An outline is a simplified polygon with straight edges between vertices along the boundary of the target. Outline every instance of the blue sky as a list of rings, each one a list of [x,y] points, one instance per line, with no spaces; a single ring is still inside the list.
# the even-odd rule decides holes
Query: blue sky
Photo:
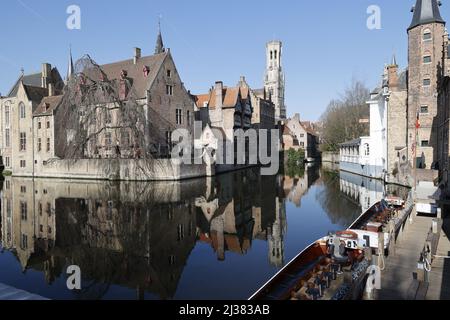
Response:
[[[252,88],[262,87],[265,65],[265,43],[275,38],[284,41],[284,67],[287,81],[286,98],[289,114],[299,113],[303,119],[314,120],[318,119],[331,99],[337,97],[354,78],[364,81],[371,88],[377,85],[383,70],[383,64],[390,61],[394,51],[401,68],[407,67],[407,29],[412,18],[410,10],[416,0],[330,0],[314,1],[308,0],[248,1],[174,0],[170,1],[142,0],[115,1],[105,0],[2,0],[0,5],[2,16],[0,20],[0,92],[6,94],[17,78],[22,67],[29,73],[40,70],[41,62],[48,62],[56,65],[62,74],[66,75],[68,48],[71,43],[75,59],[88,52],[98,64],[132,58],[134,46],[141,47],[144,55],[152,54],[155,45],[158,16],[162,14],[162,29],[166,47],[170,47],[186,87],[194,93],[204,93],[217,80],[222,80],[227,85],[235,85],[241,75],[245,75]],[[81,7],[81,30],[70,30],[66,29],[67,7],[73,3]],[[382,30],[369,30],[366,26],[368,5],[380,5]],[[450,4],[444,1],[440,11],[445,20],[450,17]]]

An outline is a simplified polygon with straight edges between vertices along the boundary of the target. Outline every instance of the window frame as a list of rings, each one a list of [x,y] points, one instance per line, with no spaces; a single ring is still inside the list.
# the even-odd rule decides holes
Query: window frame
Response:
[[[421,147],[423,148],[430,147],[430,145],[429,140],[421,140]],[[426,145],[425,143],[426,141]]]
[[[429,114],[429,106],[425,105],[424,105],[420,107],[420,114],[425,115],[425,114]],[[427,112],[424,112],[424,108],[426,111]]]
[[[7,148],[11,147],[11,135],[10,128],[5,128],[5,145]]]
[[[422,34],[422,41],[432,41],[433,38],[431,30],[427,28],[427,29],[424,30]],[[427,35],[429,35],[429,38],[424,37]]]
[[[173,85],[167,84],[166,87],[166,95],[169,96],[173,96],[174,89]]]
[[[26,132],[20,132],[19,137],[19,151],[21,152],[25,152],[27,149],[27,143]]]
[[[22,102],[20,102],[19,105],[19,118],[22,119],[26,119],[26,107],[24,103]]]

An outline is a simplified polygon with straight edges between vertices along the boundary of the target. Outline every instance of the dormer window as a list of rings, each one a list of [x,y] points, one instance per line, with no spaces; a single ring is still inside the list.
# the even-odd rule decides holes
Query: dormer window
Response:
[[[143,74],[146,79],[148,77],[150,72],[150,68],[147,66],[146,65],[143,69]]]
[[[172,74],[170,69],[168,69],[167,72],[167,77],[170,78],[171,78]]]
[[[50,104],[49,103],[45,103],[45,111],[48,111],[50,108]]]

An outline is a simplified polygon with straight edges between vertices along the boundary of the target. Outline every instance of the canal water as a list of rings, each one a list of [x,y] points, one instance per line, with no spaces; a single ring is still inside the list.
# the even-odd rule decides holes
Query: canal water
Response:
[[[386,189],[380,182],[319,167],[310,167],[300,170],[288,170],[279,176],[261,176],[258,169],[245,170],[207,179],[160,183],[122,183],[27,179],[6,177],[1,186],[0,253],[0,283],[53,299],[246,299],[305,247],[328,232],[345,229],[374,202],[382,198]],[[67,268],[74,265],[81,269],[81,290],[71,291],[67,287]],[[396,189],[395,193],[405,194],[408,190]]]

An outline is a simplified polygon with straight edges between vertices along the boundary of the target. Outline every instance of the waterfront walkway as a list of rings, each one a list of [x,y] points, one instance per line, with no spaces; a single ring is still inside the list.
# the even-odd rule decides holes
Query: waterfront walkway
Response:
[[[385,264],[385,269],[382,273],[381,288],[378,292],[377,299],[382,300],[407,300],[409,292],[414,281],[414,275],[417,271],[418,260],[423,249],[427,236],[432,224],[432,218],[428,217],[416,216],[415,208],[411,215],[411,219],[406,221],[404,229],[400,232],[396,243],[386,259]]]
[[[14,288],[0,283],[0,300],[49,300],[45,298],[34,294],[29,293],[25,291]]]
[[[432,269],[429,275],[429,287],[428,292],[426,298],[428,300],[450,300],[450,259],[443,258],[449,256],[450,256],[450,242],[449,238],[450,234],[450,218],[444,219],[443,228],[440,237],[439,243],[436,255],[437,257],[433,261],[432,265]]]

